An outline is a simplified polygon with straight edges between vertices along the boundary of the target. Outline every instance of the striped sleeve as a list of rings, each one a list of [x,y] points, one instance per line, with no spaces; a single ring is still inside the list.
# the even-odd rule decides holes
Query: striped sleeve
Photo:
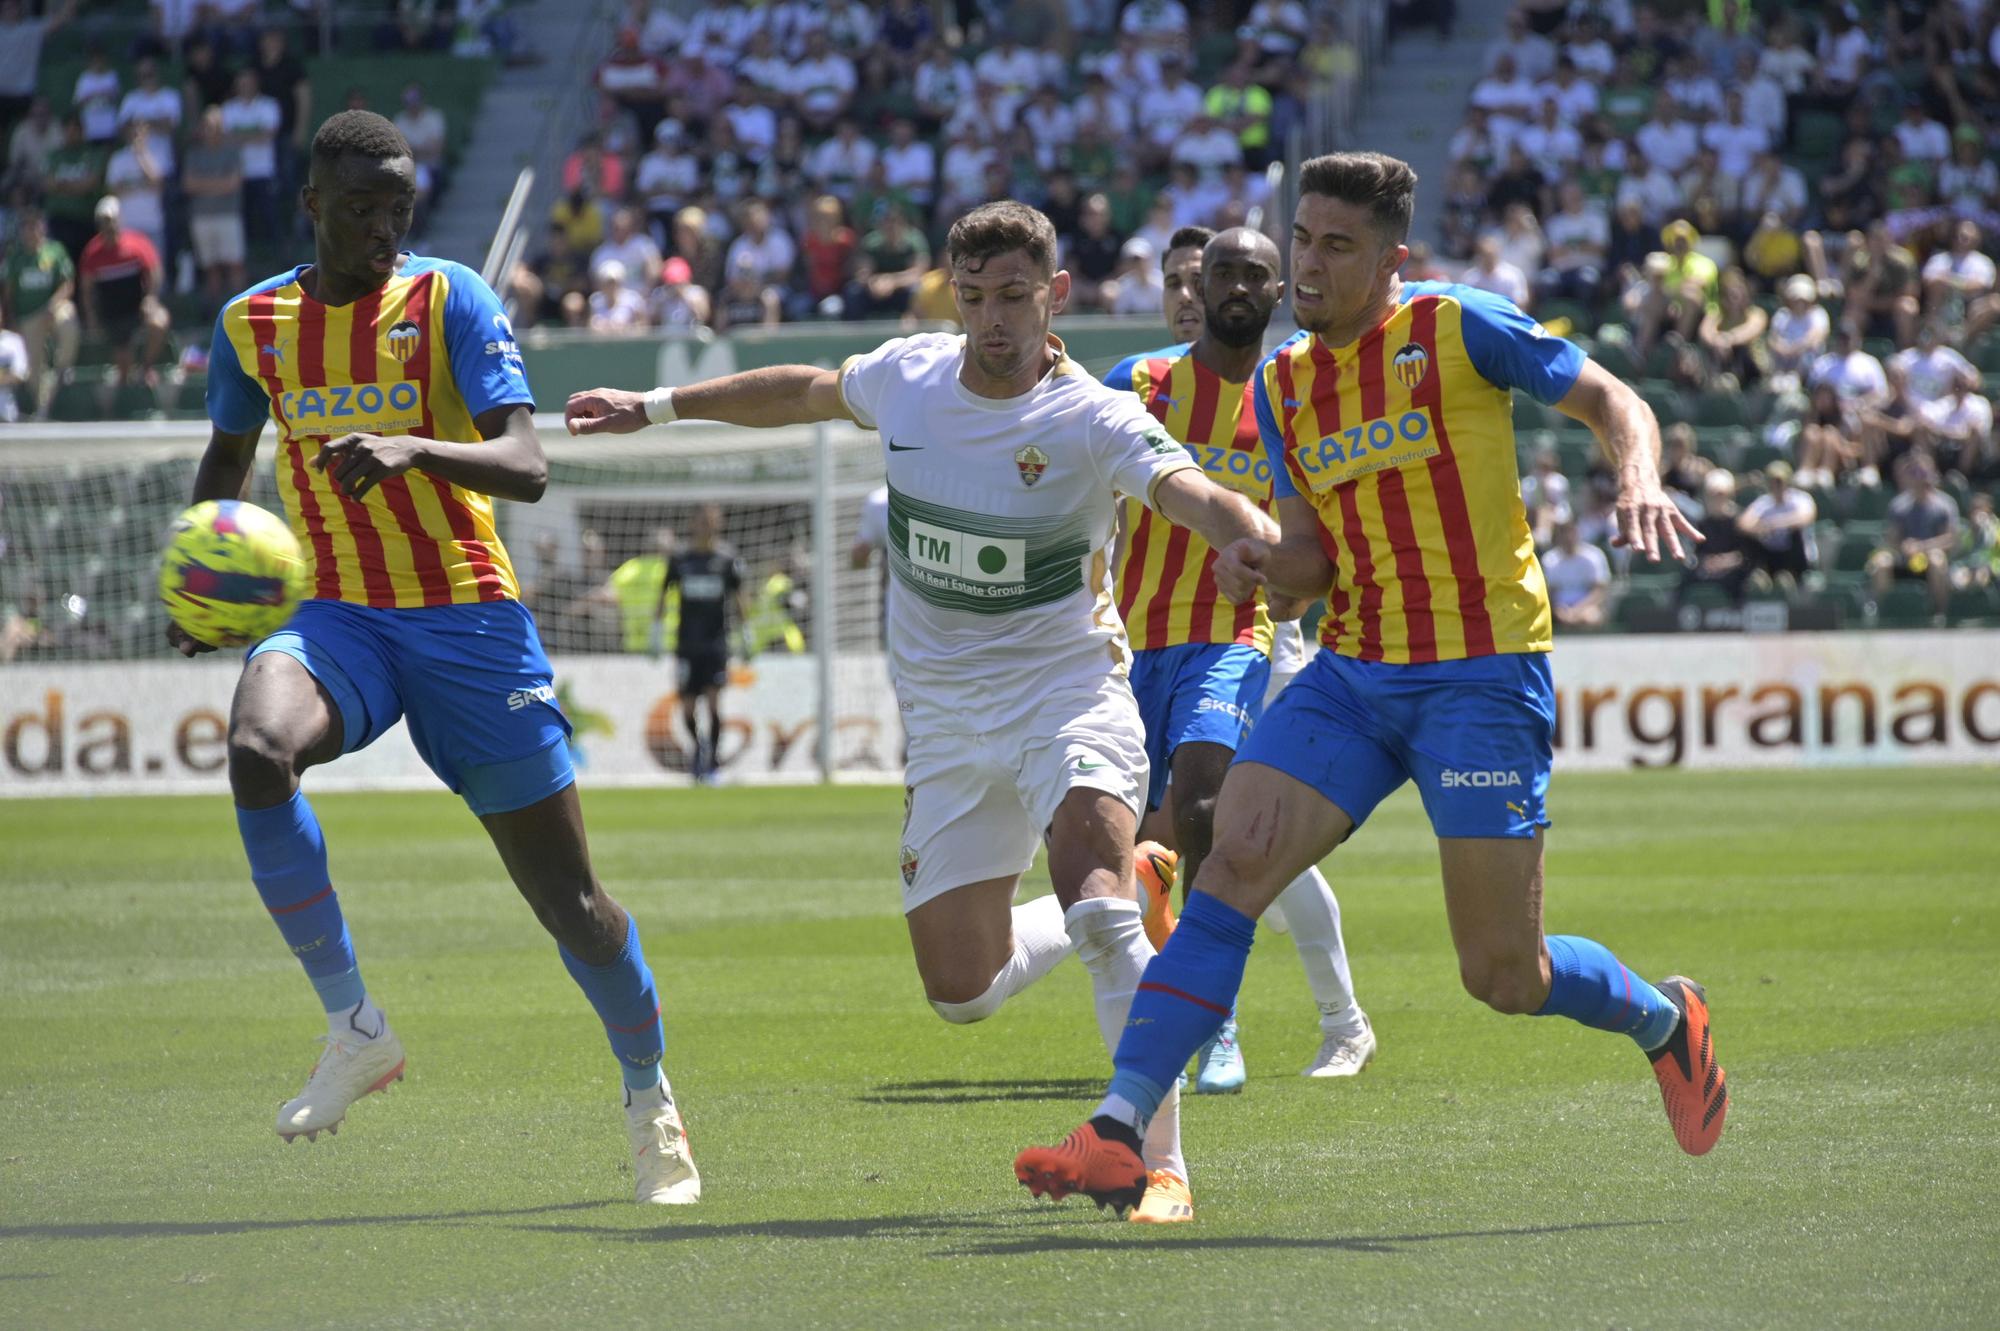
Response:
[[[1287,463],[1284,439],[1271,400],[1271,383],[1275,373],[1275,363],[1285,350],[1282,346],[1275,350],[1260,363],[1253,382],[1253,405],[1258,433],[1269,461],[1273,487],[1273,501],[1297,495]]]

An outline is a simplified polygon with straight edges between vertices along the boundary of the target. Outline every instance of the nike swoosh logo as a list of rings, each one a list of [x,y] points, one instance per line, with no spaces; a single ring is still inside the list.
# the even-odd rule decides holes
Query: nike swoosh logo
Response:
[[[1098,770],[1106,766],[1106,763],[1098,762],[1078,761],[1075,765],[1075,771],[1084,772]]]
[[[891,452],[902,451],[916,451],[921,449],[925,446],[900,445],[891,440],[888,445]]]

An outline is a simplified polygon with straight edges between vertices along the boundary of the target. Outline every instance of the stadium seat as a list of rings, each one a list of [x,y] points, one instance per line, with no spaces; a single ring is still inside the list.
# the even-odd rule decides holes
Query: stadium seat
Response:
[[[1711,390],[1700,392],[1694,403],[1694,422],[1698,427],[1745,426],[1750,424],[1743,395],[1738,392]]]
[[[1651,622],[1655,623],[1667,609],[1666,603],[1650,594],[1629,591],[1619,597],[1612,612],[1612,623],[1619,630],[1629,632],[1641,630],[1642,625]]]
[[[1954,590],[1947,608],[1948,621],[1954,625],[2000,618],[2000,590],[1989,586],[1983,587],[1961,588]]]
[[[1841,531],[1838,550],[1833,567],[1841,571],[1859,571],[1864,569],[1868,559],[1880,543],[1880,527],[1872,523],[1851,524]]]
[[[1919,583],[1900,581],[1891,585],[1887,591],[1877,602],[1877,624],[1887,628],[1904,628],[1921,627],[1929,624],[1933,616],[1928,590]]]

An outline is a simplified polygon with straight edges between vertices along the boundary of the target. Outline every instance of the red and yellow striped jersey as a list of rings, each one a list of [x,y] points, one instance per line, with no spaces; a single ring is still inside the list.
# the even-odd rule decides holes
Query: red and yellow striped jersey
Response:
[[[1269,653],[1273,627],[1261,594],[1254,604],[1235,605],[1219,595],[1213,571],[1217,553],[1198,535],[1163,518],[1136,498],[1123,501],[1124,543],[1115,576],[1118,604],[1133,649],[1146,650],[1191,644],[1243,643]],[[1268,510],[1272,503],[1272,465],[1260,443],[1248,384],[1230,383],[1199,363],[1185,344],[1125,359],[1104,379],[1108,386],[1135,391],[1176,440],[1180,441],[1213,481],[1238,492]]]
[[[1547,592],[1522,504],[1512,423],[1511,390],[1519,387],[1549,405],[1568,394],[1584,364],[1580,348],[1548,334],[1509,301],[1463,285],[1427,282],[1404,284],[1400,302],[1384,322],[1349,345],[1334,348],[1301,331],[1266,358],[1254,388],[1260,432],[1274,465],[1277,496],[1306,498],[1316,514],[1316,537],[1336,569],[1320,631],[1324,646],[1350,657],[1401,664],[1550,649],[1552,624]]]
[[[517,581],[495,527],[491,498],[416,469],[381,483],[358,501],[339,492],[311,461],[324,441],[349,433],[397,434],[469,442],[481,439],[474,418],[496,406],[533,403],[512,329],[490,287],[463,265],[406,254],[387,284],[347,306],[326,306],[306,294],[299,282],[304,266],[266,281],[230,301],[218,319],[210,360],[207,409],[218,430],[247,433],[268,416],[279,428],[276,469],[282,503],[311,565],[313,596],[385,608],[408,608],[517,598]]]

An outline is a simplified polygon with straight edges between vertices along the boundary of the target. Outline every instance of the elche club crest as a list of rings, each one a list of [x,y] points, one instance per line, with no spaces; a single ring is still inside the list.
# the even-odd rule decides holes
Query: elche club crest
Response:
[[[1047,454],[1034,445],[1026,445],[1015,452],[1014,457],[1019,475],[1024,486],[1032,487],[1039,481],[1049,465],[1050,460]]]
[[[1428,372],[1430,364],[1430,356],[1423,346],[1413,342],[1406,344],[1396,352],[1392,360],[1392,369],[1398,381],[1407,390],[1413,390],[1422,383]]]
[[[900,865],[902,878],[906,886],[912,886],[919,867],[919,859],[916,851],[908,845],[902,845],[900,855]]]
[[[406,362],[416,349],[421,339],[421,330],[418,324],[407,318],[394,323],[385,335],[385,341],[390,352],[398,361]]]

